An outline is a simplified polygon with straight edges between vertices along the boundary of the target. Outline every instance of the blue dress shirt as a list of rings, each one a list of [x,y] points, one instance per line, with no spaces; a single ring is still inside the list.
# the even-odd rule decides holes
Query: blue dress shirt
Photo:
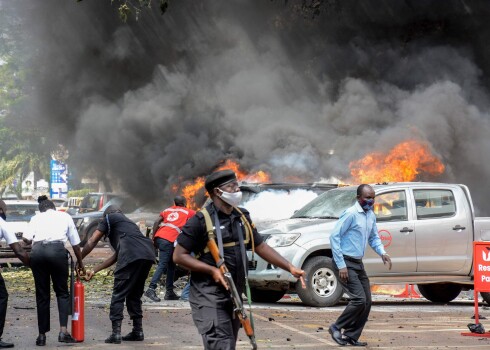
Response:
[[[330,242],[335,263],[339,269],[347,267],[343,257],[344,255],[359,259],[363,258],[368,242],[375,252],[381,256],[386,253],[384,247],[378,234],[375,215],[372,210],[365,212],[357,201],[354,205],[344,211],[341,215],[330,237]]]

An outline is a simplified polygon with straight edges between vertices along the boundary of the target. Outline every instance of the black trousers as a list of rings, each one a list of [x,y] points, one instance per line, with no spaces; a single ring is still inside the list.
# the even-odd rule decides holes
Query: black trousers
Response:
[[[234,317],[232,305],[227,308],[216,308],[201,306],[191,303],[192,316],[195,324],[202,337],[204,348],[206,350],[235,350],[240,324],[238,317]]]
[[[370,283],[362,262],[354,262],[346,260],[345,261],[348,271],[349,280],[346,282],[341,281],[339,275],[339,271],[335,263],[333,265],[335,275],[342,285],[344,292],[348,294],[350,298],[348,305],[335,323],[339,329],[344,329],[343,334],[357,341],[358,340],[367,321],[370,312],[372,301],[371,294]]]
[[[69,273],[68,262],[68,252],[65,248],[62,242],[46,244],[42,242],[35,242],[30,256],[31,266],[35,282],[38,325],[39,333],[45,333],[50,331],[50,282],[52,281],[53,286],[57,299],[60,327],[67,327],[68,315],[70,308],[70,296],[68,286],[68,277]]]
[[[7,309],[8,297],[8,293],[5,284],[5,282],[2,275],[0,273],[0,338],[2,337],[5,323]]]
[[[124,301],[126,304],[127,310],[131,320],[143,317],[142,308],[142,303],[141,298],[144,292],[145,282],[149,274],[153,262],[148,260],[136,260],[115,273],[113,290],[110,307],[110,321],[123,320]]]

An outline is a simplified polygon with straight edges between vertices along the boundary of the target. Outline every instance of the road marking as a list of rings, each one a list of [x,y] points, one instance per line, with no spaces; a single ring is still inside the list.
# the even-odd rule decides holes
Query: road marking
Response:
[[[277,326],[297,333],[302,335],[313,339],[324,344],[331,345],[337,345],[337,344],[331,341],[329,341],[323,338],[318,337],[310,333],[305,332],[276,321],[272,322],[269,322],[269,319],[265,317],[259,315],[255,313],[253,316],[255,318]]]

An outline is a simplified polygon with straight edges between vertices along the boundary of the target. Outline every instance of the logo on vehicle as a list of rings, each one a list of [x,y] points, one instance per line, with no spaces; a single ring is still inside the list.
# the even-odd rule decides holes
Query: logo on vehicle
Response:
[[[180,215],[176,212],[173,212],[169,214],[167,218],[167,221],[171,222],[174,221],[178,220],[179,216]]]
[[[390,232],[386,230],[380,230],[379,229],[378,234],[385,248],[391,245],[392,241],[392,236]]]
[[[488,247],[487,250],[488,250],[486,254],[482,249],[482,259],[487,262],[489,262],[490,260],[490,251]]]

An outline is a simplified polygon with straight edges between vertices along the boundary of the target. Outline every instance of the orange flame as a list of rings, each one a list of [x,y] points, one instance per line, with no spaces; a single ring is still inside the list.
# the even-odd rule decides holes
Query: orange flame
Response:
[[[238,163],[231,160],[226,160],[224,164],[216,168],[215,171],[218,171],[228,169],[234,171],[237,176],[238,181],[243,181],[255,183],[258,182],[270,182],[270,175],[264,171],[260,171],[253,173],[248,173],[240,169],[240,165]],[[207,196],[207,193],[203,193],[205,178],[203,177],[199,177],[191,183],[183,187],[180,194],[186,198],[188,207],[195,209],[200,205],[196,202],[196,198],[200,192],[205,196]],[[179,188],[174,185],[172,188]]]
[[[371,153],[359,160],[351,162],[349,166],[354,183],[399,182],[414,181],[421,175],[429,175],[434,176],[442,174],[445,168],[440,159],[431,153],[427,144],[412,140],[408,140],[397,145],[386,154],[378,152]]]

